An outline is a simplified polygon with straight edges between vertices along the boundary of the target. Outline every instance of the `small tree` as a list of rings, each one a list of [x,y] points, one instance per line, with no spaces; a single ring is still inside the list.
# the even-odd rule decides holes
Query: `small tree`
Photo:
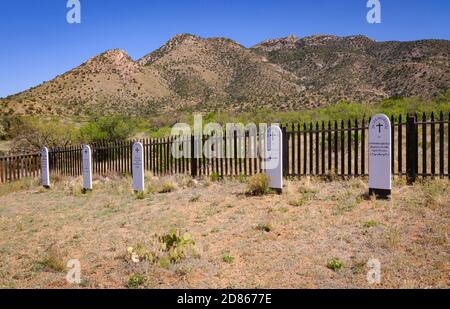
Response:
[[[123,118],[110,116],[112,117],[102,117],[94,120],[82,126],[80,130],[81,135],[81,139],[86,143],[105,141],[110,142],[110,141],[125,140],[130,137],[135,130],[136,126],[132,121],[127,121]]]
[[[44,145],[50,148],[52,147],[65,146],[78,143],[79,141],[79,133],[77,128],[72,124],[52,119],[50,120],[31,117],[25,117],[23,118],[18,118],[11,126],[10,134],[13,138],[13,143],[12,152],[32,152],[39,151]]]

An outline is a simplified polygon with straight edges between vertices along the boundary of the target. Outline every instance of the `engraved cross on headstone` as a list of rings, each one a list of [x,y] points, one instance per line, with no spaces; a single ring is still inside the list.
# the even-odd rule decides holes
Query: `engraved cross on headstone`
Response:
[[[377,126],[379,130],[379,133],[381,133],[381,129],[383,126],[383,124],[379,123]]]

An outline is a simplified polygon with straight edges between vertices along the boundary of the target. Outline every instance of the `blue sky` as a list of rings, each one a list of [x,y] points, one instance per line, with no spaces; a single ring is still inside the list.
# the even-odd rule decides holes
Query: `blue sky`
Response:
[[[382,7],[382,24],[368,24],[366,20],[366,0],[188,0],[181,1],[159,0],[81,0],[82,24],[68,24],[66,20],[66,0],[1,0],[0,5],[0,98],[29,88],[78,66],[91,57],[108,49],[121,48],[126,50],[135,60],[157,48],[177,33],[193,33],[204,37],[221,36],[233,39],[246,46],[251,46],[263,40],[294,34],[301,37],[316,34],[328,34],[343,35],[364,34],[379,41],[394,40],[411,40],[431,38],[450,39],[450,0],[380,0]]]

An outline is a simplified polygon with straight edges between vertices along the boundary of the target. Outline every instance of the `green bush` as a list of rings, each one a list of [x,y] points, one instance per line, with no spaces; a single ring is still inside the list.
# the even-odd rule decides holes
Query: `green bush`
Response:
[[[168,256],[171,262],[177,262],[183,258],[186,254],[186,250],[196,244],[192,238],[191,234],[186,232],[181,236],[178,230],[173,230],[167,234],[160,237],[159,238],[161,245],[162,250],[168,253]]]
[[[223,262],[231,264],[231,262],[232,264],[235,258],[234,257],[230,255],[231,254],[227,252],[226,254],[225,252],[222,258]]]
[[[334,271],[338,271],[340,270],[344,267],[344,263],[337,258],[331,258],[327,263],[327,268],[328,268]]]
[[[141,274],[134,274],[130,276],[126,285],[129,288],[137,288],[141,286],[146,282],[146,278]]]
[[[84,143],[88,143],[106,141],[106,142],[115,141],[125,140],[131,137],[132,134],[137,130],[138,126],[136,121],[124,118],[112,116],[107,117],[101,117],[84,125],[80,129],[81,137]]]

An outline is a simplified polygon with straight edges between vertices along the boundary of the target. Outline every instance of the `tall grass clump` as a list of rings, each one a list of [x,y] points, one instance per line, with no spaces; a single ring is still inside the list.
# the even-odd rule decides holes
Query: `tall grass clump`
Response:
[[[253,195],[263,195],[269,192],[269,178],[267,175],[263,174],[256,174],[249,178],[248,182],[247,189],[248,194]]]

